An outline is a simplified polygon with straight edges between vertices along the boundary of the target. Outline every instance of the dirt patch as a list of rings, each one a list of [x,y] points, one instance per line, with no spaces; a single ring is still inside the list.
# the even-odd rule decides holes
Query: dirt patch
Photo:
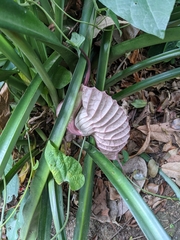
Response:
[[[134,239],[146,240],[146,238],[141,230],[136,224],[135,228],[125,224],[119,224],[119,227],[115,224],[107,223],[101,223],[95,219],[91,218],[90,223],[90,227],[88,236],[87,240],[136,240]],[[176,202],[169,200],[167,200],[167,202],[163,209],[157,213],[157,217],[164,228],[173,240],[179,240],[180,238],[180,202]],[[76,222],[75,215],[74,217],[72,213],[66,229],[67,236],[67,240],[71,240],[73,239],[73,235],[74,229]]]

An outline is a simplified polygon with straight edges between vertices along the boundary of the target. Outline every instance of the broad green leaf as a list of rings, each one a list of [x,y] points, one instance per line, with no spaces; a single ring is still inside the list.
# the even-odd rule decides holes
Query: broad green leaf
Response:
[[[72,77],[72,76],[71,72],[64,67],[62,66],[60,66],[56,71],[53,77],[53,82],[56,89],[61,89],[65,87],[70,81]]]
[[[60,151],[59,150],[51,141],[48,141],[47,146],[45,152],[45,158],[49,167],[50,171],[51,171],[55,180],[59,185],[63,183],[64,182],[69,182],[70,188],[74,191],[80,189],[83,185],[85,180],[83,175],[81,165],[74,158],[67,156]]]
[[[111,1],[107,0],[98,0],[102,3],[116,14],[124,19],[130,23],[137,28],[138,28],[146,32],[157,36],[160,38],[164,38],[166,28],[172,11],[175,3],[175,0],[170,0],[172,1],[166,0],[162,1],[146,0],[115,0]]]
[[[132,105],[136,108],[142,108],[146,106],[147,105],[147,101],[139,99],[134,100],[131,104]]]

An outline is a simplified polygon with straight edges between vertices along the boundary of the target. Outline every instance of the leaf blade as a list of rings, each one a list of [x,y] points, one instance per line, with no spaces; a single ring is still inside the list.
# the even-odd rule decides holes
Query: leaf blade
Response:
[[[123,18],[134,26],[146,32],[157,36],[160,38],[164,38],[165,30],[167,26],[169,19],[175,3],[175,0],[171,1],[165,0],[165,1],[143,0],[127,0],[129,1],[117,0],[112,1],[104,0],[100,0],[101,4],[102,3],[116,14],[121,17]]]
[[[67,156],[60,151],[58,149],[51,141],[48,141],[47,146],[45,152],[45,158],[51,172],[55,180],[59,185],[63,183],[64,182],[68,182],[70,186],[70,188],[74,191],[80,189],[83,185],[85,180],[84,179],[84,175],[81,173],[82,171],[81,165],[77,162],[74,158]]]

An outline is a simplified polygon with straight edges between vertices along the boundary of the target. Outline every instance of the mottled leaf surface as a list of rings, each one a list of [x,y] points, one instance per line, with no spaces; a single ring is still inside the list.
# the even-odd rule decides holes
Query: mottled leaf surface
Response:
[[[157,36],[161,38],[164,38],[166,28],[172,11],[175,3],[175,0],[154,1],[154,0],[115,0],[111,1],[107,0],[100,0],[100,2],[110,9],[116,14],[124,19],[130,23],[134,26],[146,32]]]
[[[59,150],[51,141],[49,141],[46,148],[45,153],[45,158],[49,167],[49,168],[52,173],[54,178],[57,183],[57,184],[61,184],[64,182],[68,182],[70,186],[70,188],[74,191],[79,189],[83,186],[84,182],[84,175],[82,174],[82,170],[81,166],[78,161],[71,157],[67,156],[60,151]]]

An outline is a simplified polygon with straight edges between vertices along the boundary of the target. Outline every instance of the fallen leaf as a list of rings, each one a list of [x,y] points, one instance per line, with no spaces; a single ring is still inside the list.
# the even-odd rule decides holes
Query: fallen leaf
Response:
[[[9,94],[8,85],[5,83],[1,89],[0,92],[0,130],[1,130],[5,127],[6,123],[8,120],[10,114],[9,105]]]
[[[165,144],[164,145],[162,151],[165,152],[169,151],[170,150],[176,148],[172,145],[172,141],[170,141]]]
[[[137,153],[132,156],[130,156],[130,158],[135,157],[133,156],[139,155],[144,152],[145,152],[145,151],[149,145],[150,143],[151,130],[150,127],[150,118],[148,115],[146,118],[146,123],[147,123],[146,127],[147,131],[147,136],[145,141],[143,145],[138,151]]]
[[[161,142],[165,142],[166,143],[172,140],[172,137],[175,132],[180,132],[180,130],[176,130],[171,127],[169,122],[165,122],[167,123],[162,123],[150,125],[150,136],[151,140],[156,140]],[[136,128],[142,132],[147,135],[149,132],[146,125],[142,125],[144,126],[138,126],[140,127]]]
[[[149,192],[156,194],[157,194],[159,189],[159,185],[158,184],[151,183],[147,184],[147,185],[145,189],[146,190]]]
[[[178,148],[174,148],[174,149],[169,150],[164,156],[163,158],[168,162],[180,162],[180,155],[178,154],[179,152],[178,153]]]
[[[156,163],[154,159],[150,159],[148,163],[148,173],[152,178],[156,177],[157,173],[158,173],[159,168]]]
[[[167,163],[161,166],[162,171],[169,177],[173,178],[177,185],[180,186],[180,162],[174,162],[172,163]]]
[[[124,214],[129,210],[127,206],[123,200],[119,200],[118,203],[118,217],[120,217],[121,218],[123,214]]]
[[[119,194],[115,188],[111,185],[109,181],[108,181],[109,195],[110,200],[116,200],[121,198]]]
[[[180,130],[180,118],[176,118],[178,119],[174,119],[171,124],[171,127],[176,130]]]
[[[129,24],[127,27],[123,28],[122,29],[123,35],[122,36],[124,41],[127,40],[131,39],[136,37],[140,30],[137,28],[136,28],[133,26]],[[141,60],[140,58],[139,61]]]
[[[95,23],[98,27],[99,28],[94,28],[94,32],[93,37],[94,38],[97,36],[100,31],[107,27],[115,24],[111,17],[101,15],[96,18],[96,23]],[[127,24],[127,22],[125,21],[119,20],[119,23]]]
[[[136,171],[137,171],[139,175],[139,172],[142,177],[143,175],[143,179],[141,178],[136,178],[132,177],[134,178],[133,182],[136,182],[134,183],[140,187],[138,187],[136,188],[139,193],[140,190],[143,186],[145,182],[147,175],[147,166],[145,160],[138,156],[136,156],[132,158],[123,165],[123,171],[128,175],[134,173]]]

